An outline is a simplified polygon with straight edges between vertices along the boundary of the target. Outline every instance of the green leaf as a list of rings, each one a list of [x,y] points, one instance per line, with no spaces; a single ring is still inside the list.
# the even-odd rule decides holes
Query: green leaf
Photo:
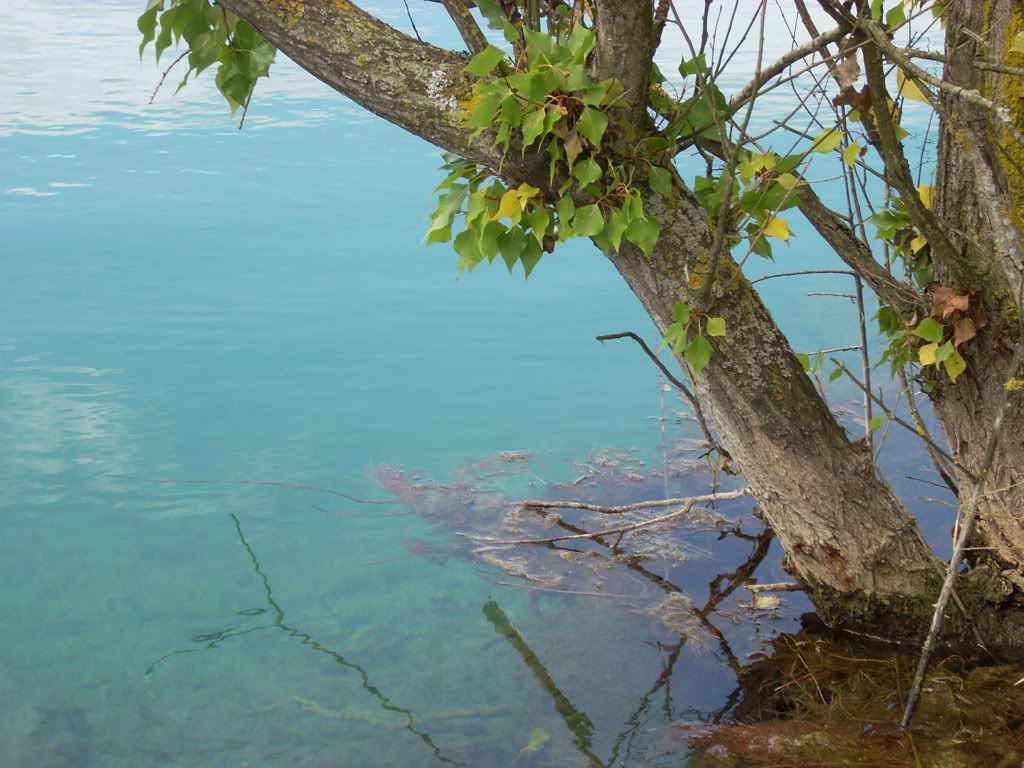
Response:
[[[584,187],[597,181],[602,175],[602,171],[599,165],[593,157],[587,157],[586,159],[576,164],[573,170],[573,176],[579,181],[580,185]]]
[[[870,430],[874,431],[880,428],[884,424],[885,418],[884,416],[877,416],[879,417],[874,417],[870,420],[868,425]]]
[[[944,362],[952,357],[952,355],[956,353],[956,349],[952,341],[948,341],[940,346],[936,349],[935,358],[936,362]]]
[[[917,327],[913,330],[913,334],[930,342],[940,342],[944,336],[945,330],[943,325],[931,317],[927,317],[920,322]]]
[[[881,18],[883,10],[883,0],[872,0],[870,11],[871,17],[872,19],[877,21]]]
[[[474,56],[465,68],[465,71],[469,74],[479,78],[483,78],[489,75],[494,69],[505,57],[505,52],[493,45],[489,45],[484,50]]]
[[[814,140],[813,147],[813,151],[817,153],[827,153],[832,152],[841,145],[843,136],[843,132],[832,128],[827,128],[818,133]]]
[[[649,259],[652,255],[660,233],[660,226],[657,221],[642,214],[633,218],[630,222],[624,234],[627,239],[639,247]]]
[[[601,144],[601,140],[607,128],[608,122],[608,118],[606,114],[590,107],[585,107],[583,112],[575,127],[578,133],[588,139],[597,150],[600,150]]]
[[[590,237],[595,236],[602,232],[605,226],[605,220],[597,204],[593,204],[578,208],[572,225],[574,233],[579,236],[586,237]]]
[[[843,375],[843,371],[839,368],[835,368],[832,372],[829,377],[829,382],[834,382],[838,379]]]
[[[692,312],[691,306],[685,302],[680,301],[675,303],[673,310],[673,320],[683,326],[687,325],[690,320]]]
[[[567,47],[573,53],[573,61],[578,64],[582,64],[593,48],[595,44],[595,36],[593,31],[587,29],[581,24],[576,24],[566,42]]]
[[[951,381],[955,383],[958,377],[966,370],[967,366],[966,362],[959,352],[954,349],[953,354],[943,361],[943,365]]]
[[[718,317],[709,317],[707,323],[706,331],[709,336],[714,337],[724,337],[726,334],[726,322],[724,318]]]
[[[628,226],[630,219],[626,212],[622,209],[617,209],[612,212],[602,234],[617,252],[620,248],[623,235]]]
[[[796,353],[796,356],[800,363],[803,369],[806,373],[810,373],[811,367],[810,360],[809,356],[805,353]]]
[[[471,129],[475,131],[474,135],[489,129],[493,126],[494,116],[503,100],[503,96],[499,93],[495,93],[489,95],[482,99],[478,105],[463,124],[466,129]]]
[[[523,140],[523,149],[530,147],[537,139],[545,133],[545,128],[546,110],[542,108],[527,114],[523,120],[522,128]]]
[[[886,14],[886,24],[892,29],[900,26],[905,23],[906,23],[907,19],[903,3],[901,0],[891,9]]]
[[[139,54],[141,59],[145,48],[155,37],[156,33],[157,15],[160,9],[159,6],[153,6],[138,17],[137,24],[138,29],[143,37],[139,47]]]
[[[891,306],[883,305],[879,309],[875,317],[878,321],[879,331],[888,335],[898,330],[900,322],[898,313]]]
[[[483,259],[483,255],[479,247],[476,233],[471,230],[467,229],[461,232],[455,239],[453,245],[454,249],[459,256],[458,261],[457,268],[460,275],[464,270],[472,271],[479,262]]]
[[[694,376],[698,376],[707,365],[713,356],[714,350],[711,345],[703,335],[696,335],[685,350],[685,357],[690,366],[693,371]]]
[[[502,29],[503,23],[507,21],[503,10],[496,0],[476,0],[476,6],[487,21],[488,25],[491,29]]]
[[[673,192],[673,180],[671,172],[661,167],[651,165],[649,173],[649,182],[652,189],[667,198],[672,196]]]
[[[558,214],[560,222],[563,226],[568,226],[570,221],[575,214],[576,208],[573,200],[569,195],[565,195],[558,200],[556,204],[556,210]]]
[[[540,244],[534,239],[526,238],[525,246],[520,258],[524,268],[525,277],[528,278],[543,255],[543,250]]]
[[[498,237],[497,242],[501,255],[510,273],[526,248],[528,238],[520,227],[514,227]]]
[[[691,59],[682,62],[679,67],[680,74],[685,77],[699,73],[707,72],[708,70],[704,54],[702,53]]]
[[[529,224],[538,243],[542,245],[550,220],[550,215],[546,207],[538,204],[533,206],[531,210],[524,215],[524,220]]]

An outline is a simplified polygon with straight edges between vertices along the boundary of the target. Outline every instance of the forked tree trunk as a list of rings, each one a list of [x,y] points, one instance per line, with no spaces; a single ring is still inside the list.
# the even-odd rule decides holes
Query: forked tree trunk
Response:
[[[849,440],[813,386],[756,292],[727,254],[719,262],[714,287],[715,313],[726,318],[728,334],[716,340],[714,360],[697,379],[696,389],[785,550],[787,568],[810,587],[813,600],[826,621],[875,633],[915,640],[923,636],[941,580],[939,564],[921,538],[915,522],[870,461],[870,454]],[[410,39],[345,1],[303,0],[301,15],[281,0],[222,0],[223,5],[246,19],[294,61],[368,109],[442,147],[495,169],[501,159],[487,140],[466,144],[460,124],[459,99],[467,96],[470,83],[462,72],[466,58]],[[661,236],[651,260],[628,244],[610,258],[662,332],[668,327],[676,301],[694,303],[707,271],[712,238],[705,213],[686,189],[671,206],[648,189],[642,189],[646,210],[661,222]],[[1021,489],[985,501],[981,534],[989,541],[1001,540],[998,561],[1017,575],[967,579],[959,591],[979,630],[991,643],[1024,645],[1018,593],[1022,535],[1019,522],[999,523],[1008,514],[1020,515]],[[970,352],[971,373],[964,384],[939,389],[937,410],[953,445],[968,468],[975,464],[1006,369],[1000,338],[986,332]],[[641,92],[649,65],[652,0],[597,0],[599,20],[612,25],[619,14],[634,21],[629,32],[646,37],[631,48],[612,29],[599,33],[598,61],[610,68],[622,67],[619,77]],[[1023,481],[1021,443],[1024,433],[1018,406],[1001,451],[991,488]],[[547,187],[546,157],[509,158],[502,170],[507,178]],[[959,172],[940,179],[940,206],[951,209],[953,194],[978,195],[981,187]],[[975,159],[960,159],[947,134],[942,162],[971,165]],[[981,216],[965,204],[960,221],[973,232]],[[967,629],[955,610],[948,625],[955,634]],[[889,278],[873,264],[875,288]],[[1013,302],[1006,289],[989,303]],[[850,257],[870,261],[864,249]],[[1008,7],[1012,0],[992,0]]]

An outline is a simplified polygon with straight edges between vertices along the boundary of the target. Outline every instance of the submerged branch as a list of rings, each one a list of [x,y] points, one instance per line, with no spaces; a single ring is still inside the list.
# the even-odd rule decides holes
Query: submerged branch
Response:
[[[521,506],[528,508],[565,509],[576,509],[597,512],[603,514],[620,514],[658,507],[671,506],[679,506],[736,499],[753,495],[749,488],[739,490],[688,497],[659,499],[616,506],[604,506],[576,501],[524,501]]]

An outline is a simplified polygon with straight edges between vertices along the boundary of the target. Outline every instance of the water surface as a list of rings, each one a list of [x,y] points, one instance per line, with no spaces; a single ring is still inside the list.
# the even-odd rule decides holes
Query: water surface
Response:
[[[641,609],[665,597],[648,577],[635,577],[634,611],[606,598],[538,590],[467,559],[423,551],[451,543],[437,525],[401,505],[369,506],[330,493],[260,484],[143,483],[135,479],[276,481],[388,500],[374,467],[403,467],[421,478],[456,479],[465,462],[516,449],[531,458],[491,481],[509,498],[560,492],[605,450],[634,449],[640,481],[613,474],[604,487],[610,502],[707,489],[706,476],[663,472],[666,447],[694,435],[652,367],[630,345],[597,345],[597,334],[633,329],[654,339],[649,322],[609,263],[578,243],[546,258],[528,282],[497,267],[457,279],[453,253],[419,245],[439,162],[435,149],[362,111],[286,62],[277,65],[239,132],[207,81],[146,105],[160,71],[135,56],[137,2],[44,2],[0,8],[0,218],[0,583],[0,751],[18,764],[43,766],[526,765],[661,764],[660,730],[669,720],[709,720],[728,710],[737,681],[719,642],[687,643]],[[836,346],[835,326],[855,340],[852,305],[803,298],[809,286],[773,280],[764,293],[800,350]],[[743,564],[755,542],[693,533],[694,560],[662,570],[702,605],[714,576]],[[743,659],[771,629],[792,629],[806,601],[787,596],[784,612],[754,621],[738,592],[723,602],[715,620]],[[893,474],[937,542],[946,536],[952,510],[916,498],[940,493],[908,479],[925,461],[909,439],[893,434],[889,448],[907,470]],[[799,237],[774,265],[753,265],[755,273],[835,265],[805,228],[793,223]],[[439,8],[415,7],[421,34],[452,42]],[[757,577],[783,579],[774,548]],[[404,26],[401,2],[386,2],[377,11]]]

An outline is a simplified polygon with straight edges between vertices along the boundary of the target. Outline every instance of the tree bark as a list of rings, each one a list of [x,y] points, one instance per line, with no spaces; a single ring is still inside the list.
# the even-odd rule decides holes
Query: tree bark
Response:
[[[973,493],[974,479],[981,472],[986,443],[1008,380],[1024,373],[1010,370],[1014,351],[1021,344],[1020,301],[1024,270],[1024,149],[998,122],[981,111],[946,98],[945,107],[953,118],[942,121],[935,202],[939,219],[948,225],[948,237],[973,269],[968,279],[956,287],[973,294],[971,302],[980,308],[988,322],[976,338],[960,347],[969,367],[955,384],[940,381],[933,394],[934,406],[952,452],[964,469],[958,476],[963,500]],[[1011,394],[1010,406],[1005,416],[1001,441],[991,466],[986,492],[980,501],[972,563],[980,582],[984,576],[986,594],[993,610],[1006,616],[1024,610],[1024,393]],[[1024,78],[979,70],[972,62],[978,57],[1016,67],[1024,66],[1024,54],[1008,51],[1016,35],[1024,30],[1024,5],[1018,0],[967,0],[950,5],[946,45],[951,54],[943,77],[961,87],[975,88],[1011,113],[1024,126]],[[946,285],[952,281],[951,270],[938,263],[937,278]],[[988,40],[985,49],[977,45],[978,38]]]

